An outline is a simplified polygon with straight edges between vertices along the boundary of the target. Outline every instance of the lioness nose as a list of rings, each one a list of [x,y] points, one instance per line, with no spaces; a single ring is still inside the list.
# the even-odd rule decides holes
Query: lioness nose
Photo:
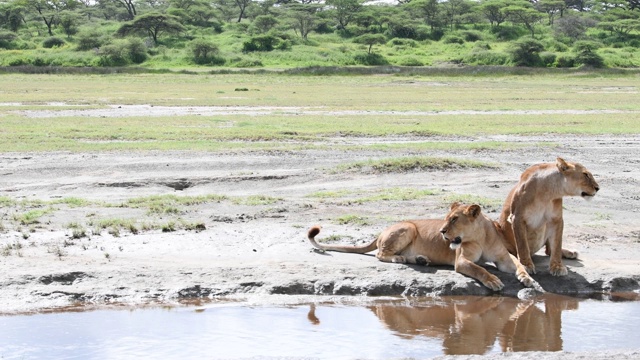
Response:
[[[598,192],[600,188],[598,187],[600,186],[595,186],[594,188],[596,192]]]

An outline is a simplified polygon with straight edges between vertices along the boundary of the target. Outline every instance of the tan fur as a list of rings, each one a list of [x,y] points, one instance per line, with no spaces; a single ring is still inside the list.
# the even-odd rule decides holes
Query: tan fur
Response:
[[[546,245],[546,253],[551,257],[549,266],[551,274],[558,276],[566,275],[568,271],[562,263],[562,257],[569,258],[577,258],[577,253],[562,248],[563,221],[562,198],[566,196],[580,196],[589,199],[597,193],[599,187],[592,174],[582,165],[578,163],[567,162],[558,157],[556,163],[544,163],[531,166],[523,172],[518,183],[510,192],[504,204],[499,223],[505,233],[506,247],[512,254],[516,254],[529,273],[535,273],[535,267],[530,256]]]
[[[314,247],[323,250],[356,253],[365,253],[378,249],[376,256],[380,261],[388,262],[418,264],[453,265],[456,271],[478,280],[492,290],[500,290],[505,286],[498,278],[476,263],[482,261],[494,262],[499,270],[516,274],[517,278],[526,286],[532,286],[534,282],[525,269],[514,256],[509,253],[504,245],[505,241],[500,227],[481,212],[480,205],[451,204],[450,211],[444,220],[426,219],[400,222],[387,228],[372,242],[363,246],[320,245],[314,240],[321,230],[319,226],[312,227],[308,232],[308,238]]]

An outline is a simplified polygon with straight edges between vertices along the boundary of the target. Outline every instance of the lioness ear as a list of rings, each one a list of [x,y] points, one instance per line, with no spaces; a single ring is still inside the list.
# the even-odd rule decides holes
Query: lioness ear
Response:
[[[563,159],[559,157],[558,156],[556,164],[558,168],[561,172],[563,172],[569,169],[569,166],[564,159]]]
[[[458,202],[453,202],[450,206],[450,211],[452,211],[459,206],[460,206],[460,203]]]
[[[477,216],[480,215],[481,211],[481,207],[478,205],[475,204],[468,206],[464,213],[465,213],[465,215],[472,217],[473,218],[479,217]]]

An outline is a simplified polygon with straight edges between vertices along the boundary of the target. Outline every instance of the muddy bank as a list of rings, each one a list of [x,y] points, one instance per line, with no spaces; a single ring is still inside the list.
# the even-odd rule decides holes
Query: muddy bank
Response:
[[[558,279],[547,272],[548,257],[536,254],[537,280],[546,291],[571,295],[606,295],[616,291],[638,291],[640,278],[640,228],[636,221],[640,208],[640,140],[634,137],[595,137],[557,136],[552,139],[559,146],[539,148],[536,143],[551,137],[512,137],[507,140],[526,145],[515,150],[433,151],[426,153],[393,153],[363,150],[353,151],[311,150],[306,151],[233,153],[153,152],[119,153],[26,153],[0,155],[0,196],[3,200],[0,267],[0,304],[2,313],[35,311],[81,303],[100,305],[169,302],[190,298],[237,298],[273,295],[368,296],[389,295],[490,295],[494,293],[448,267],[428,267],[379,263],[374,256],[313,252],[305,237],[309,225],[322,224],[322,236],[338,242],[354,244],[372,240],[383,228],[399,220],[443,217],[452,199],[482,199],[485,211],[495,219],[500,205],[522,170],[535,162],[554,161],[557,156],[584,163],[594,174],[602,189],[592,202],[572,198],[565,201],[565,247],[580,251],[580,260],[566,260],[570,275]],[[406,155],[426,155],[480,160],[498,164],[498,168],[460,169],[383,174],[332,171],[338,164]],[[201,203],[176,205],[170,212],[153,212],[149,206],[133,206],[128,200],[170,195],[182,197],[210,197]],[[396,189],[433,189],[433,195],[384,200],[375,196]],[[522,287],[513,276],[492,270],[506,284],[503,295],[516,296]],[[137,224],[135,229],[100,227],[95,225],[110,219],[128,220]],[[23,224],[23,214],[35,210],[44,210],[35,223]],[[83,228],[83,237],[74,232],[73,228]],[[368,142],[373,140],[352,138],[347,141]],[[484,140],[506,140],[499,136]],[[212,194],[222,196],[213,201]]]

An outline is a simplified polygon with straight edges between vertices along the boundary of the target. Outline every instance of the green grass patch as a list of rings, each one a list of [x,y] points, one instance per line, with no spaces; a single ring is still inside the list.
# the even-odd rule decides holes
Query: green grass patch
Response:
[[[273,197],[264,195],[252,195],[252,196],[232,198],[232,202],[237,205],[248,205],[252,206],[265,205],[270,205],[279,202],[283,200],[282,198]]]
[[[477,204],[481,206],[485,210],[492,210],[497,209],[502,207],[504,200],[486,197],[478,195],[470,194],[450,194],[442,198],[446,205],[449,205],[455,202],[466,204]]]
[[[347,225],[347,224],[363,226],[368,225],[370,224],[369,220],[365,217],[364,217],[357,215],[350,214],[342,216],[341,216],[335,219],[335,223],[342,225]]]
[[[426,189],[404,188],[391,188],[387,189],[381,190],[376,194],[355,199],[351,202],[358,203],[362,203],[380,201],[403,201],[416,200],[439,194],[439,192],[434,190]]]
[[[416,157],[411,157],[393,158],[377,160],[371,160],[340,165],[335,170],[336,172],[349,171],[381,173],[398,173],[436,170],[456,170],[468,168],[497,168],[496,164],[473,160],[448,158],[428,157]]]
[[[54,210],[49,208],[46,209],[38,209],[30,210],[26,212],[19,214],[14,214],[13,219],[22,225],[32,225],[40,223],[40,218],[45,215],[50,213]]]
[[[177,214],[184,211],[184,207],[202,204],[210,202],[218,202],[229,199],[223,195],[212,194],[200,196],[179,196],[171,194],[166,195],[155,195],[130,199],[121,204],[120,207],[135,208],[146,208],[149,214]]]

